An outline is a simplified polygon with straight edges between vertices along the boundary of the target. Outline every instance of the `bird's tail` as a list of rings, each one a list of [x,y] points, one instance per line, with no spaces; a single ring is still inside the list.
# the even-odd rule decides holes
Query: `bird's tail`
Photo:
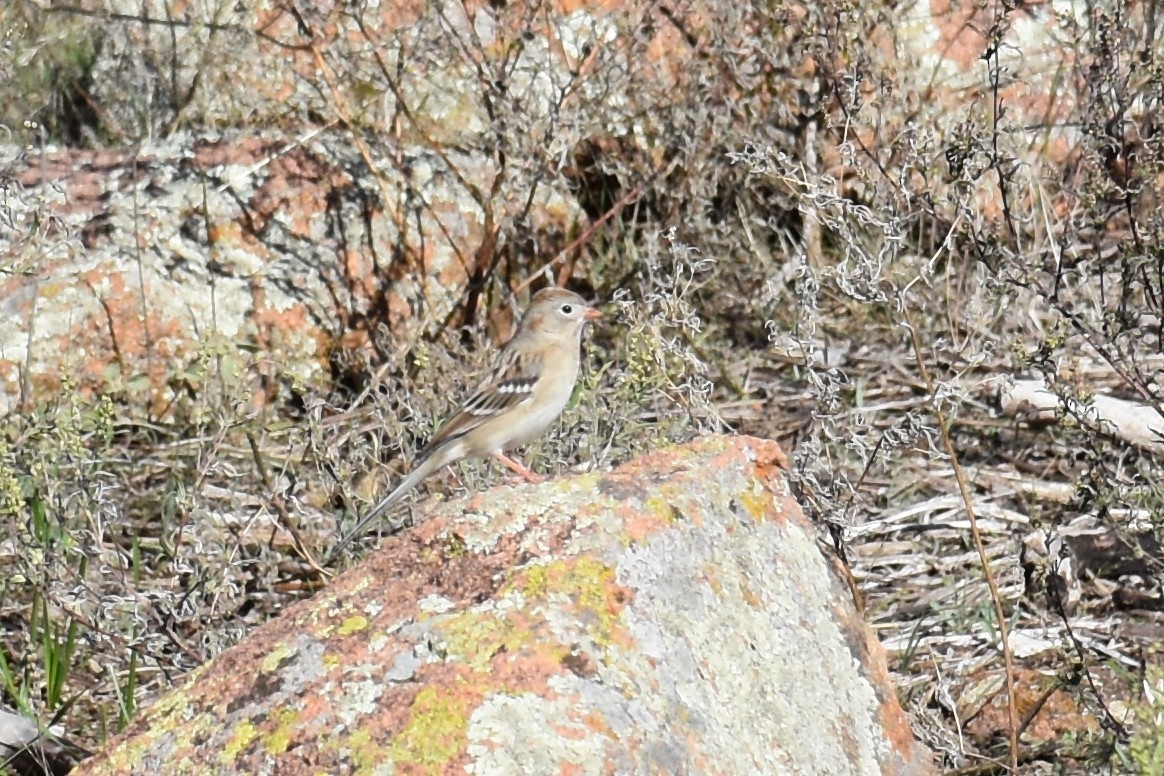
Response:
[[[359,520],[355,527],[330,550],[327,556],[329,560],[360,536],[364,530],[371,522],[400,501],[423,480],[438,469],[450,462],[445,455],[441,455],[439,450],[420,462],[398,485]]]

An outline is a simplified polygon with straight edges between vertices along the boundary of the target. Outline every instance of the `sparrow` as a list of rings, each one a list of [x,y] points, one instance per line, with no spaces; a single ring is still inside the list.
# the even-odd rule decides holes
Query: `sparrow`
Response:
[[[418,456],[410,473],[366,514],[333,551],[337,551],[359,535],[370,522],[403,499],[419,483],[441,468],[462,459],[492,456],[528,482],[541,482],[541,478],[505,453],[541,435],[558,418],[572,395],[579,371],[581,337],[586,324],[601,317],[601,312],[572,292],[552,286],[535,293],[516,331],[496,357],[493,369],[458,411],[438,430]]]

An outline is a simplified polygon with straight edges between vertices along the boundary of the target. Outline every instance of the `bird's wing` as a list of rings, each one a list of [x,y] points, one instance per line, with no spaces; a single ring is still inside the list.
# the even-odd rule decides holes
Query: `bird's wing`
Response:
[[[530,400],[542,373],[542,357],[515,348],[506,348],[490,375],[451,418],[441,428],[427,445],[424,454],[428,455],[441,445],[463,436],[490,419],[505,413]]]

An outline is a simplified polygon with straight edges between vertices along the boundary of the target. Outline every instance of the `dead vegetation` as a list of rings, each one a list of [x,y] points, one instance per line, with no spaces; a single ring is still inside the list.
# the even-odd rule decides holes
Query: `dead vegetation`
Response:
[[[850,567],[871,624],[887,647],[916,731],[951,773],[1164,773],[1160,740],[1164,611],[1159,431],[1164,308],[1164,157],[1158,119],[1164,79],[1152,13],[1111,2],[1092,5],[1069,46],[1080,53],[1062,77],[1073,95],[1044,126],[1031,126],[1010,97],[1014,44],[1002,40],[1029,12],[998,4],[979,16],[984,42],[973,86],[953,105],[939,83],[921,91],[904,61],[886,60],[876,49],[881,9],[833,4],[762,8],[730,3],[672,8],[670,20],[629,14],[608,29],[643,40],[640,48],[608,46],[562,84],[552,110],[537,109],[514,50],[487,46],[447,18],[427,18],[403,40],[374,40],[353,53],[321,38],[281,40],[291,53],[325,65],[306,91],[323,102],[261,120],[351,133],[370,167],[402,143],[427,142],[438,155],[454,144],[496,161],[516,193],[472,192],[496,219],[489,246],[465,246],[474,267],[458,316],[401,344],[365,318],[369,347],[335,350],[332,384],[286,384],[278,402],[256,411],[248,400],[258,361],[210,336],[195,362],[173,365],[184,398],[162,419],[122,391],[89,396],[69,384],[0,425],[0,605],[3,702],[91,747],[116,731],[148,696],[322,583],[319,559],[337,533],[410,460],[465,379],[485,365],[479,311],[510,304],[510,290],[543,269],[607,302],[611,320],[591,337],[584,388],[556,431],[530,448],[527,461],[548,471],[615,464],[656,445],[724,428],[783,440],[799,500]],[[135,37],[132,20],[106,17],[102,24],[126,51],[123,69],[146,84],[137,111],[120,104],[104,124],[103,97],[27,87],[26,117],[68,143],[117,139],[225,120],[188,68],[154,84],[157,37]],[[493,123],[479,136],[433,137],[441,128],[417,119],[391,58],[405,51],[455,51],[440,71],[490,105]],[[36,272],[36,252],[66,232],[34,191],[11,190],[4,217],[25,224],[0,255],[0,272]],[[71,48],[40,64],[83,68],[92,52],[69,17],[19,2],[0,15],[20,41],[48,46],[50,29]],[[641,18],[678,30],[690,54],[682,90],[640,77],[631,60],[651,55]],[[538,233],[520,206],[554,185],[572,189],[591,221],[575,235]],[[430,492],[478,488],[497,478],[482,463],[445,474]],[[1034,412],[1011,400],[1016,380],[1039,380],[1050,399]],[[506,15],[514,38],[541,29],[543,8]],[[619,93],[626,113],[606,113],[593,85]],[[386,98],[393,108],[388,133],[372,134]],[[324,29],[332,19],[298,18],[298,31]],[[215,84],[222,78],[210,56],[196,65]],[[1134,411],[1120,419],[1102,411],[1114,401]]]

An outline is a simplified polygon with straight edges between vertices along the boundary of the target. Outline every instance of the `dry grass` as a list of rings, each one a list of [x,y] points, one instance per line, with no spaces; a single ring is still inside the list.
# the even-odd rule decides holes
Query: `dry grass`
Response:
[[[988,73],[961,117],[912,103],[894,84],[904,76],[869,50],[876,12],[825,3],[790,27],[773,27],[768,9],[729,5],[702,33],[707,56],[692,64],[691,83],[721,85],[726,72],[753,74],[733,103],[697,90],[664,95],[613,59],[596,64],[594,74],[650,110],[637,118],[654,155],[587,136],[606,119],[571,103],[535,137],[515,137],[507,162],[514,180],[558,180],[559,148],[573,151],[572,183],[600,226],[552,266],[578,287],[606,300],[609,319],[590,337],[584,386],[559,428],[529,449],[527,462],[546,471],[615,464],[656,445],[723,428],[779,438],[790,449],[796,494],[828,542],[849,561],[871,624],[890,650],[903,704],[948,773],[1164,773],[1159,757],[1164,499],[1158,459],[1123,443],[1067,400],[1105,392],[1160,408],[1161,321],[1164,317],[1164,151],[1153,133],[1162,91],[1157,65],[1133,68],[1143,34],[1131,27],[1076,42],[1101,66],[1083,74],[1088,95],[1062,125],[1088,128],[1066,161],[1029,153],[1024,134],[1000,120],[1002,87]],[[450,404],[450,391],[487,362],[485,336],[430,328],[406,343],[377,341],[372,351],[336,352],[334,384],[302,386],[287,377],[282,401],[257,412],[246,399],[253,363],[212,339],[193,363],[173,366],[190,391],[165,420],[151,419],[129,389],[89,398],[70,389],[0,423],[0,650],[5,702],[47,721],[59,714],[71,737],[94,746],[124,724],[139,702],[323,583],[318,561],[341,529],[405,467]],[[499,304],[548,258],[527,256],[516,220],[502,224],[497,259],[475,302]],[[1002,414],[998,386],[1010,376],[1042,376],[1064,395],[1063,412],[1050,424]],[[344,131],[359,132],[359,111],[340,111],[342,83],[392,77],[368,60],[315,51],[338,70],[314,86]],[[65,234],[60,226],[23,232],[0,258],[0,272],[35,271],[34,253]],[[499,476],[485,464],[466,464],[436,478],[429,493],[481,488]],[[46,224],[51,214],[32,192],[17,192],[4,207]],[[50,97],[25,105],[45,127],[63,125]],[[809,57],[820,65],[809,84],[786,76]],[[836,169],[826,172],[815,158],[822,147],[839,149]],[[71,26],[61,61],[84,63]],[[496,86],[507,117],[527,107]],[[435,24],[420,36],[431,45],[448,31]],[[1113,12],[1096,26],[1136,23]],[[1099,535],[1114,543],[1104,555],[1088,537]],[[91,127],[67,140],[103,136]],[[875,137],[893,154],[863,144]]]

